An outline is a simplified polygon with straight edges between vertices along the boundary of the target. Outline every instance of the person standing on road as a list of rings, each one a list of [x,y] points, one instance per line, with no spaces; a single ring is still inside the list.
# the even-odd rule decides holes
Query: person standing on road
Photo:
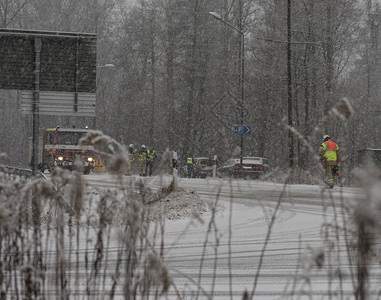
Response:
[[[188,178],[192,178],[193,176],[193,172],[194,168],[193,159],[192,157],[188,157],[187,160],[187,174]]]
[[[135,152],[135,148],[133,144],[130,144],[127,152],[130,164],[130,167],[126,174],[127,175],[132,175],[136,173],[136,161]]]
[[[341,159],[341,153],[337,144],[332,141],[329,135],[323,135],[323,142],[319,149],[319,158],[322,163],[327,177],[327,181],[329,188],[333,188],[334,184],[334,180],[333,175],[337,172]]]
[[[147,168],[146,173],[150,176],[152,176],[153,171],[154,163],[157,158],[157,156],[156,151],[152,149],[152,147],[151,145],[147,151]]]
[[[139,169],[139,175],[142,176],[146,176],[147,162],[147,153],[146,146],[144,145],[142,145],[140,151],[138,155]]]

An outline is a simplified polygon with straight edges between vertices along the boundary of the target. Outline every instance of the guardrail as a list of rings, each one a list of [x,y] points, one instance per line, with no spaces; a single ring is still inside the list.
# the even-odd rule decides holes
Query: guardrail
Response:
[[[28,178],[26,179],[33,177],[33,171],[30,169],[24,169],[10,166],[0,165],[0,172],[2,172],[9,175],[17,176],[21,178]]]
[[[10,166],[0,165],[0,173],[2,172],[10,176],[17,177],[21,179],[22,180],[27,180],[32,178],[32,177],[40,177],[46,180],[48,180],[44,174],[40,172],[39,172],[34,176],[33,171],[30,169],[26,169],[14,167]],[[49,180],[49,182],[51,185],[57,196],[56,200],[58,204],[64,208],[66,212],[73,216],[74,212],[70,205],[65,200],[63,196]]]

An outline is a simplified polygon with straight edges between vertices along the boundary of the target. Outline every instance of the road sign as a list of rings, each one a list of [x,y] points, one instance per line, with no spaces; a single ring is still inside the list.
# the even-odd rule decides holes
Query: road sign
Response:
[[[234,132],[237,134],[251,134],[251,126],[243,125],[239,125],[234,127]]]
[[[61,116],[65,115],[72,116],[95,116],[96,68],[97,34],[26,30],[8,29],[0,28],[0,89],[22,90],[22,114],[33,114]]]
[[[99,156],[98,156],[95,161],[94,167],[92,171],[95,173],[103,173],[105,172],[105,168],[104,163],[101,157]]]

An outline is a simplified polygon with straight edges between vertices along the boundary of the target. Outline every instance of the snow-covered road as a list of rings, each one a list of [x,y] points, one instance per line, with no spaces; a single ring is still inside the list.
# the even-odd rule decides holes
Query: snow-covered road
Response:
[[[347,257],[347,241],[341,231],[347,226],[350,219],[343,208],[356,205],[364,196],[359,188],[337,188],[333,190],[325,190],[318,186],[302,185],[284,185],[257,181],[210,179],[179,179],[179,186],[187,190],[193,190],[209,203],[217,203],[215,215],[209,212],[202,215],[202,222],[188,218],[165,222],[165,261],[169,268],[177,288],[177,294],[183,294],[183,300],[199,296],[201,300],[210,297],[217,299],[241,299],[245,290],[257,299],[274,299],[302,295],[302,297],[316,296],[320,299],[330,295],[336,298],[353,295],[352,277],[354,269],[350,267]],[[107,175],[89,175],[88,179],[91,185],[113,186],[115,179]],[[160,177],[144,178],[145,185],[153,189],[170,184],[171,177]],[[171,294],[175,300],[177,295],[173,289]],[[375,293],[379,289],[375,285]]]

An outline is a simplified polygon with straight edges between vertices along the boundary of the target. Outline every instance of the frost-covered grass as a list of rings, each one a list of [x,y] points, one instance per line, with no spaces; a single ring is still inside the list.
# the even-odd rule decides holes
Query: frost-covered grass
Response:
[[[0,172],[0,254],[1,258],[0,271],[0,288],[1,298],[45,299],[54,298],[70,299],[83,298],[122,298],[159,297],[166,294],[169,288],[173,286],[173,281],[163,261],[164,240],[160,237],[164,232],[164,219],[174,220],[186,216],[196,217],[209,208],[196,194],[173,187],[173,182],[168,186],[152,193],[137,177],[123,175],[130,167],[124,147],[99,132],[90,132],[86,141],[98,145],[102,143],[108,151],[110,170],[116,177],[118,183],[116,188],[108,189],[103,188],[89,189],[84,176],[80,173],[57,169],[52,172],[49,181],[42,179],[21,180]],[[161,169],[166,173],[167,161],[163,160]],[[163,158],[171,162],[171,157],[164,154]]]
[[[154,292],[160,295],[166,292],[171,284],[171,279],[161,259],[161,254],[156,252],[157,246],[154,239],[148,237],[148,232],[153,225],[160,235],[161,218],[151,213],[148,204],[144,204],[144,195],[132,192],[126,187],[115,190],[99,190],[95,194],[87,192],[86,183],[80,174],[57,170],[52,176],[52,182],[65,199],[70,199],[71,213],[66,207],[59,204],[62,200],[47,181],[34,179],[27,183],[9,181],[2,178],[0,199],[1,203],[1,237],[0,251],[2,262],[0,269],[1,294],[7,297],[31,299],[44,298],[75,298],[84,295],[90,298],[103,296],[110,298],[122,293],[125,299]],[[110,243],[110,239],[117,239],[117,248],[113,248],[114,243]]]

